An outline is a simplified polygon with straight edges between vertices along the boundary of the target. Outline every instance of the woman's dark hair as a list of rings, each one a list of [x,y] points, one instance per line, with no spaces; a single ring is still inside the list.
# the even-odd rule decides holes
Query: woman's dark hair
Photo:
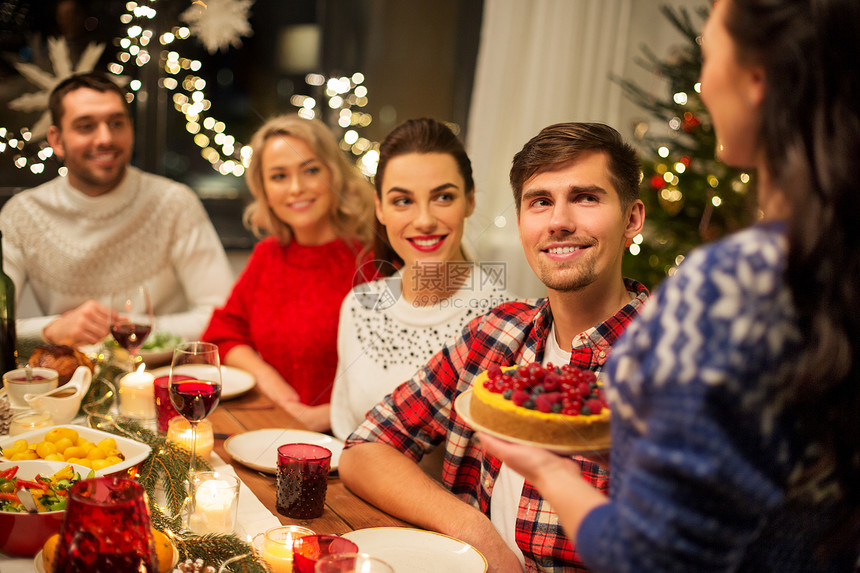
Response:
[[[799,430],[820,447],[819,463],[810,464],[790,486],[789,494],[801,498],[810,484],[831,478],[838,485],[845,514],[821,549],[827,551],[837,548],[857,552],[856,541],[860,532],[860,223],[860,195],[856,176],[860,153],[860,6],[859,0],[728,0],[725,24],[737,47],[740,61],[763,67],[766,85],[762,111],[762,130],[767,170],[778,188],[786,193],[792,209],[788,225],[787,279],[796,307],[803,341],[794,372],[788,413],[796,417]]]
[[[381,200],[383,182],[387,165],[390,160],[399,156],[414,153],[424,154],[431,153],[447,154],[453,158],[464,181],[466,195],[474,193],[475,188],[470,160],[463,145],[450,128],[443,123],[434,119],[420,118],[405,121],[390,132],[380,146],[378,164],[374,182],[377,198]],[[389,276],[403,265],[403,260],[393,249],[388,241],[386,227],[377,219],[373,250],[378,273],[382,276]]]

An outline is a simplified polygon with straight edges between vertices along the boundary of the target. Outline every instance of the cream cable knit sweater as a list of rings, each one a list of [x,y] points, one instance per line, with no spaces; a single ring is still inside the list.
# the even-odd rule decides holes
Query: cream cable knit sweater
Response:
[[[66,177],[60,177],[11,198],[0,212],[0,228],[3,234],[4,271],[14,280],[18,297],[29,282],[44,316],[17,320],[18,336],[40,339],[42,329],[60,314],[93,299],[109,305],[111,291],[143,284],[149,288],[156,316],[155,328],[176,333],[191,339],[198,338],[208,322],[213,307],[223,303],[233,283],[233,276],[221,243],[201,203],[191,189],[168,179],[129,167],[123,182],[111,192],[98,197],[89,197],[71,187]]]

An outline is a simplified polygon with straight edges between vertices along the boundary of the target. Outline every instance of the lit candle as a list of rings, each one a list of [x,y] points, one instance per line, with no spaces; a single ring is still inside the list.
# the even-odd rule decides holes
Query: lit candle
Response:
[[[207,479],[197,484],[194,498],[195,502],[194,511],[190,518],[189,528],[199,534],[233,534],[235,527],[235,520],[238,497],[238,479],[232,477],[232,483],[222,478],[231,476],[217,476],[217,479]]]
[[[191,450],[194,430],[193,430],[189,421],[179,415],[170,420],[168,427],[167,439],[172,442],[186,449]],[[205,419],[198,422],[196,427],[197,435],[196,454],[201,457],[208,457],[211,453],[214,447],[214,437],[212,423]]]
[[[293,569],[293,553],[292,548],[294,540],[309,535],[314,535],[313,531],[304,527],[291,525],[272,528],[265,532],[261,550],[261,557],[270,567],[273,573],[291,573]]]
[[[146,364],[141,364],[137,371],[131,372],[121,378],[119,390],[120,400],[120,412],[125,415],[137,418],[149,420],[155,418],[154,389],[154,376],[150,373],[144,371]]]

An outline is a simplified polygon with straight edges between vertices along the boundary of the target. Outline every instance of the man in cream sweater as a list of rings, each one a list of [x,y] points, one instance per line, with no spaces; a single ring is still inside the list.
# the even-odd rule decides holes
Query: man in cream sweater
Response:
[[[49,102],[53,122],[46,137],[57,155],[64,160],[66,174],[11,198],[0,212],[4,270],[14,281],[18,297],[28,283],[44,316],[17,320],[18,335],[60,344],[77,345],[96,343],[109,334],[110,294],[115,291],[145,285],[149,289],[156,318],[155,328],[193,339],[199,337],[215,305],[223,304],[234,280],[226,255],[202,204],[190,188],[160,176],[149,174],[130,166],[134,139],[133,126],[124,91],[105,76],[94,72],[70,76],[53,90]]]

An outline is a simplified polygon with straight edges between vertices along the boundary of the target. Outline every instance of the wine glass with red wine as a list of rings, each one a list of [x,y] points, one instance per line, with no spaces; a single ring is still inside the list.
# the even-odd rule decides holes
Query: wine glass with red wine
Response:
[[[189,479],[193,479],[196,467],[197,424],[217,408],[221,394],[221,375],[220,362],[217,345],[205,342],[195,341],[181,344],[175,348],[169,376],[169,393],[171,402],[176,410],[191,424],[192,433],[189,472]]]
[[[150,295],[148,289],[144,286],[113,293],[111,297],[111,319],[110,329],[112,335],[119,345],[128,351],[131,364],[130,370],[134,371],[137,354],[152,330],[154,317]]]

